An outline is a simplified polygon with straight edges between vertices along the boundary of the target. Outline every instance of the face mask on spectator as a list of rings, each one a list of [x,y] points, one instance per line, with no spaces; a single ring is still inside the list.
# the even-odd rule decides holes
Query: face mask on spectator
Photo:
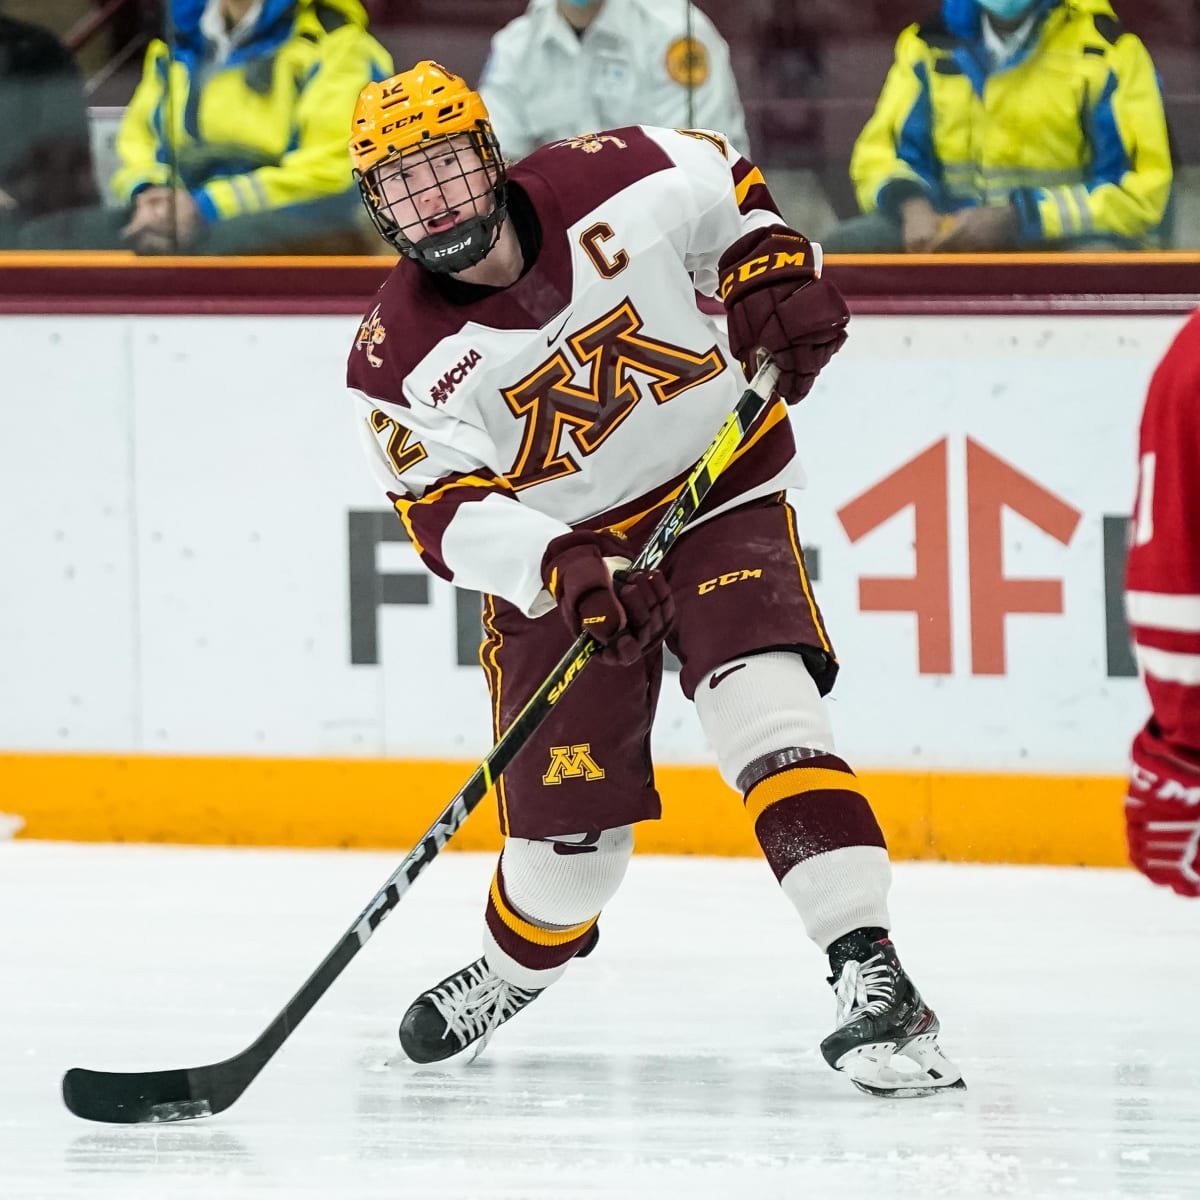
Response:
[[[1037,0],[977,0],[980,7],[1001,20],[1008,21],[1020,18],[1033,8]]]

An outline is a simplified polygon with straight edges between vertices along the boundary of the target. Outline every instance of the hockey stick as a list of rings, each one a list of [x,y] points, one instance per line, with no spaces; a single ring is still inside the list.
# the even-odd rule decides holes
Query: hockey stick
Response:
[[[63,1099],[70,1112],[87,1119],[112,1123],[169,1122],[211,1115],[224,1110],[235,1102],[367,941],[417,878],[446,845],[493,786],[496,779],[535,732],[599,647],[587,634],[578,637],[467,782],[365,908],[341,939],[260,1036],[242,1052],[218,1063],[194,1068],[139,1072],[110,1072],[71,1068],[62,1080]],[[768,403],[779,371],[768,361],[757,373],[636,559],[633,570],[656,566],[685,528],[716,479],[744,439],[746,433]]]

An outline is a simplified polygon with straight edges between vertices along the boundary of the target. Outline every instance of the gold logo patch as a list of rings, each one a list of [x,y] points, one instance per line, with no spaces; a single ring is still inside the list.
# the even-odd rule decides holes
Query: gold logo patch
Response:
[[[710,73],[709,55],[703,44],[695,38],[683,37],[673,42],[666,52],[665,65],[668,73],[675,82],[683,86],[698,87],[705,83]]]
[[[565,778],[584,778],[586,782],[605,778],[605,772],[595,761],[591,754],[590,743],[569,746],[556,746],[550,748],[550,762],[548,770],[543,777],[543,784],[556,787]]]
[[[589,133],[566,139],[555,144],[555,148],[562,148],[581,149],[587,153],[597,153],[604,149],[604,143],[611,143],[618,149],[625,149],[627,145],[622,139],[608,134]]]
[[[379,317],[381,305],[377,304],[367,319],[362,322],[355,343],[356,349],[365,352],[369,364],[374,368],[380,368],[383,364],[382,358],[373,353],[373,349],[383,343],[386,337],[386,331]]]

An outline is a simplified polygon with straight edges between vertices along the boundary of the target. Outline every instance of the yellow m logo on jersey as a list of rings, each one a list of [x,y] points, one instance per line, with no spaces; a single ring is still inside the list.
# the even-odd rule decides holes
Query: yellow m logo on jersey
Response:
[[[577,333],[566,336],[564,344],[517,384],[500,390],[513,415],[525,422],[521,449],[505,477],[515,492],[580,472],[578,457],[593,454],[622,423],[647,393],[659,406],[720,375],[727,365],[716,344],[701,353],[650,337],[629,297]],[[628,267],[628,258],[597,256],[596,242],[608,236],[609,225],[596,223],[580,239],[600,273],[610,279]],[[577,380],[581,367],[587,374]]]
[[[550,747],[550,767],[543,777],[543,784],[553,786],[560,784],[564,778],[575,778],[582,777],[587,781],[605,778],[605,771],[594,761],[589,743],[575,745]]]

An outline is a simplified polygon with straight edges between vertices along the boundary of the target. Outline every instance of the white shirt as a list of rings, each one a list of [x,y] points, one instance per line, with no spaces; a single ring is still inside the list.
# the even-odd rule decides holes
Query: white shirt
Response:
[[[514,161],[542,145],[580,134],[638,124],[711,129],[723,133],[742,154],[749,155],[743,112],[730,62],[729,47],[704,13],[692,6],[691,23],[695,52],[688,56],[687,25],[682,4],[660,0],[608,0],[581,37],[562,16],[554,0],[531,0],[527,11],[494,35],[479,87],[504,155]]]
[[[1024,46],[1038,20],[1038,12],[1034,11],[1017,27],[1010,32],[1004,33],[994,28],[985,14],[981,22],[984,45],[989,57],[990,69],[994,71],[1002,69]]]

